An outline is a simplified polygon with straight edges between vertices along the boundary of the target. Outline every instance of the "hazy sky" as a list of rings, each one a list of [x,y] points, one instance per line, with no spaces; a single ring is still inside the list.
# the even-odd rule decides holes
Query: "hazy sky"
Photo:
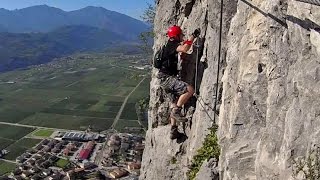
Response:
[[[138,19],[142,19],[140,17],[147,6],[147,2],[151,3],[155,0],[0,0],[0,8],[3,8],[11,10],[15,9],[19,9],[31,6],[38,5],[42,5],[44,4],[62,9],[66,11],[80,9],[87,6],[100,6],[106,8],[106,9],[116,11],[130,16]]]

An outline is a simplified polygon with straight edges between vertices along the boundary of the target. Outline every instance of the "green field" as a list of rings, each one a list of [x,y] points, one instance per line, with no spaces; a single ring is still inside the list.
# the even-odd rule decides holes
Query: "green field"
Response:
[[[40,139],[24,138],[20,140],[15,143],[14,145],[23,147],[27,148],[31,148],[35,146],[42,141]]]
[[[126,128],[124,127],[141,127],[138,121],[136,120],[126,120],[120,119],[117,124],[115,128],[117,130],[121,132]]]
[[[9,139],[5,139],[0,137],[0,149],[4,149],[15,142],[14,140]]]
[[[148,76],[148,79],[147,77],[130,97],[129,96],[128,102],[125,107],[123,111],[127,113],[122,113],[121,118],[121,119],[136,120],[138,119],[135,106],[138,101],[144,98],[148,97],[149,92],[150,80],[151,80]]]
[[[24,70],[16,70],[0,74],[0,122],[5,122],[52,128],[76,130],[85,130],[89,125],[96,131],[106,130],[110,128],[123,103],[124,99],[129,95],[137,85],[149,72],[146,70],[138,70],[128,66],[137,65],[136,62],[145,56],[123,57],[109,56],[105,54],[80,54],[72,56],[71,60],[61,60],[47,64],[31,67]],[[122,114],[120,119],[137,120],[135,104],[139,99],[146,97],[149,93],[149,84],[150,78],[146,78],[140,86],[132,93]],[[0,126],[0,147],[6,147],[30,132],[27,128],[22,128],[18,135],[10,134],[11,129],[7,130]],[[126,127],[120,120],[117,126]],[[2,83],[10,81],[15,83]],[[45,137],[49,135],[43,132]],[[40,137],[42,132],[38,132]]]
[[[49,127],[61,129],[79,130],[83,130],[87,129],[89,125],[97,127],[100,127],[104,129],[107,129],[112,125],[113,119],[101,118],[90,117],[78,116],[67,115],[55,114],[39,113],[37,113],[33,116],[29,117],[19,123],[24,124],[39,126],[44,127]]]
[[[40,129],[38,130],[32,134],[33,136],[42,137],[50,137],[54,131],[52,130],[44,129]]]
[[[56,166],[61,168],[65,168],[69,163],[69,161],[64,159],[60,159],[56,162]]]
[[[5,125],[0,124],[0,138],[7,139],[15,141],[20,139],[22,138],[33,131],[35,130],[33,128],[19,127],[15,126]]]
[[[17,164],[7,162],[0,160],[0,176],[11,172],[15,169],[16,165]]]
[[[38,139],[24,138],[12,144],[5,149],[9,151],[9,153],[3,157],[5,158],[3,159],[12,160],[14,161],[16,158],[17,157],[24,153],[25,151],[33,147],[38,144],[41,140]]]

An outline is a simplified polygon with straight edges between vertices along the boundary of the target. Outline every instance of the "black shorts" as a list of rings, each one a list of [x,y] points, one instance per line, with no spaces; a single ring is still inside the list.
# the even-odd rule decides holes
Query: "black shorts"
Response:
[[[160,78],[161,81],[160,84],[164,90],[175,95],[175,96],[179,96],[186,93],[188,91],[187,88],[188,84],[187,83],[177,79],[176,77],[172,76],[171,76],[160,74],[159,78]]]

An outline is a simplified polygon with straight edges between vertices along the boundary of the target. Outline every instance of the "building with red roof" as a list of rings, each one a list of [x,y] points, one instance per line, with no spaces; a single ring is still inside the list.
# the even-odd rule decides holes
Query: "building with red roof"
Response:
[[[88,142],[80,152],[78,156],[79,161],[80,160],[83,160],[88,159],[93,150],[95,144],[94,141],[89,141],[91,142]]]

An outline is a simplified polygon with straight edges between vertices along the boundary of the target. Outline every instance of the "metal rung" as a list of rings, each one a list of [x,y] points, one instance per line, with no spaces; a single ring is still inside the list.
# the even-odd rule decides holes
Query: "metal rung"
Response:
[[[320,0],[295,0],[298,1],[311,4],[320,6]]]

